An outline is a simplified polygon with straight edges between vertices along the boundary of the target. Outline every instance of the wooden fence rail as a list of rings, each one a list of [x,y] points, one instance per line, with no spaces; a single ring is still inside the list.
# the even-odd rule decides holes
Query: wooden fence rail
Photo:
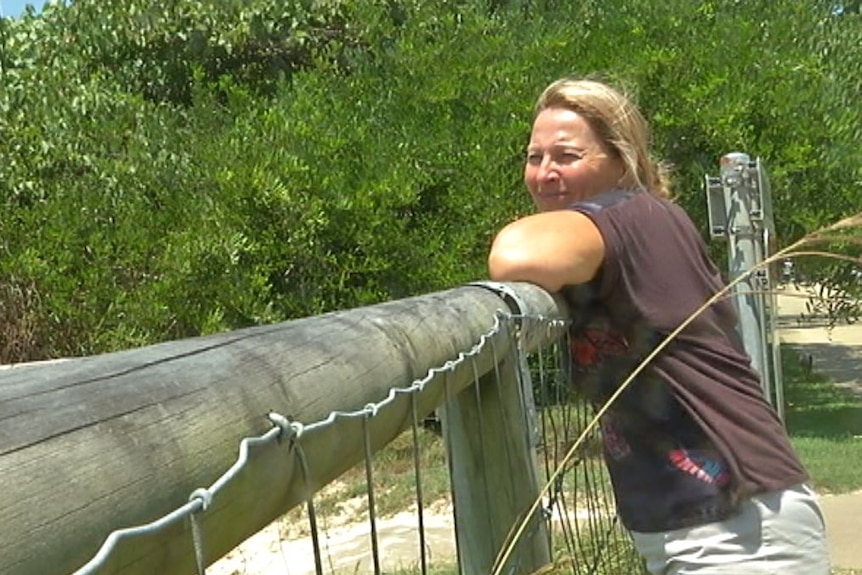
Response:
[[[152,522],[183,506],[196,489],[209,486],[236,462],[240,440],[272,430],[267,414],[275,412],[307,424],[325,420],[331,413],[355,411],[386,398],[392,388],[403,388],[474,346],[492,328],[500,310],[515,305],[517,313],[555,318],[565,315],[561,303],[542,290],[526,284],[506,284],[507,297],[488,287],[470,286],[374,306],[98,356],[0,370],[0,568],[0,573],[20,575],[69,574],[89,562],[112,531]],[[303,452],[315,474],[304,478],[289,440],[271,449],[250,449],[248,464],[199,517],[206,563],[212,562],[363,459],[363,435],[353,427],[363,422],[347,420],[302,438]],[[147,538],[119,542],[97,572],[123,575],[184,574],[195,572],[196,562],[189,521],[177,521]],[[524,453],[526,430],[501,429],[483,432],[497,437],[493,448],[512,453],[509,436],[523,455],[505,471],[525,479],[524,493],[505,493],[494,509],[495,520],[513,522],[536,495],[532,454]],[[473,360],[443,378],[453,394],[469,386],[476,375],[493,371],[512,342],[509,329],[502,329]],[[371,424],[374,449],[379,449],[411,425],[410,407],[393,402],[393,408],[375,415]],[[470,502],[470,486],[484,473],[502,473],[498,466],[485,470],[467,443],[451,452],[456,462],[473,463],[452,485],[465,490],[455,500]],[[424,416],[445,401],[444,385],[430,385],[416,396],[417,410]],[[548,333],[531,333],[522,326],[520,336],[534,344],[547,343]],[[488,569],[491,550],[484,549],[485,557],[469,560],[477,572]],[[472,422],[449,421],[469,443]],[[547,560],[544,550],[530,551],[538,565]],[[470,524],[470,510],[459,508],[460,521]],[[475,401],[470,400],[452,413],[474,410]]]

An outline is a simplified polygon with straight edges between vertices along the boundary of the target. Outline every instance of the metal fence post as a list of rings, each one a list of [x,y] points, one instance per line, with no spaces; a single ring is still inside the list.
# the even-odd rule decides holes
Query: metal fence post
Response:
[[[778,336],[776,331],[777,315],[775,296],[771,292],[771,278],[768,268],[758,267],[770,254],[775,240],[770,189],[765,170],[759,159],[752,161],[749,154],[734,152],[720,157],[720,177],[706,177],[706,187],[710,233],[711,238],[726,238],[728,245],[729,281],[748,275],[733,287],[734,301],[740,318],[739,331],[745,349],[751,358],[753,368],[760,374],[763,393],[776,408],[783,420],[783,400]]]

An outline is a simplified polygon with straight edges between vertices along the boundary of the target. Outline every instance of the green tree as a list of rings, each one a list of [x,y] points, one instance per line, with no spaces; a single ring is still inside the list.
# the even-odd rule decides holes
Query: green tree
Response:
[[[703,175],[717,172],[720,155],[740,150],[763,159],[771,177],[779,239],[782,246],[859,208],[861,110],[856,102],[862,83],[861,29],[856,14],[837,15],[827,3],[787,0],[764,3],[729,0],[635,0],[614,6],[602,1],[338,0],[179,0],[156,6],[139,0],[80,0],[15,19],[0,19],[0,230],[0,353],[5,361],[94,353],[291,318],[438,290],[483,277],[485,254],[495,229],[530,207],[520,176],[534,97],[551,80],[564,75],[594,75],[629,88],[653,124],[656,153],[675,165],[677,199],[707,232]],[[811,260],[806,272],[850,289],[847,268]],[[838,246],[852,254],[852,241]]]

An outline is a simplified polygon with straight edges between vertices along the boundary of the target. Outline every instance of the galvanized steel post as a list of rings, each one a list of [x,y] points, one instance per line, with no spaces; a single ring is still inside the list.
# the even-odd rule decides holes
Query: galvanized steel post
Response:
[[[711,238],[725,238],[728,242],[728,281],[745,276],[733,287],[734,301],[740,317],[739,332],[745,349],[751,358],[753,368],[760,374],[764,394],[775,406],[779,414],[783,418],[783,404],[780,360],[776,327],[777,318],[775,298],[771,293],[769,270],[759,265],[769,256],[774,236],[770,190],[765,171],[759,159],[753,162],[748,154],[736,152],[725,154],[720,161],[720,177],[706,177],[706,190]]]

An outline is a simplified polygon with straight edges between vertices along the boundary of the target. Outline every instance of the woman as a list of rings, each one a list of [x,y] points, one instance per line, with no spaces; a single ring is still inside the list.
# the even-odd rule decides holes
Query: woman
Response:
[[[829,574],[823,519],[813,492],[804,484],[808,479],[776,414],[766,400],[735,330],[737,319],[730,300],[725,298],[705,309],[655,357],[604,414],[601,423],[604,451],[620,514],[651,574],[822,575]],[[569,356],[575,384],[597,405],[602,405],[647,355],[723,287],[717,267],[709,259],[700,234],[682,209],[670,201],[665,169],[650,157],[648,126],[639,111],[622,93],[601,82],[561,79],[548,86],[537,101],[523,179],[539,212],[509,224],[496,235],[489,257],[489,274],[496,281],[528,281],[565,296],[573,306]]]

